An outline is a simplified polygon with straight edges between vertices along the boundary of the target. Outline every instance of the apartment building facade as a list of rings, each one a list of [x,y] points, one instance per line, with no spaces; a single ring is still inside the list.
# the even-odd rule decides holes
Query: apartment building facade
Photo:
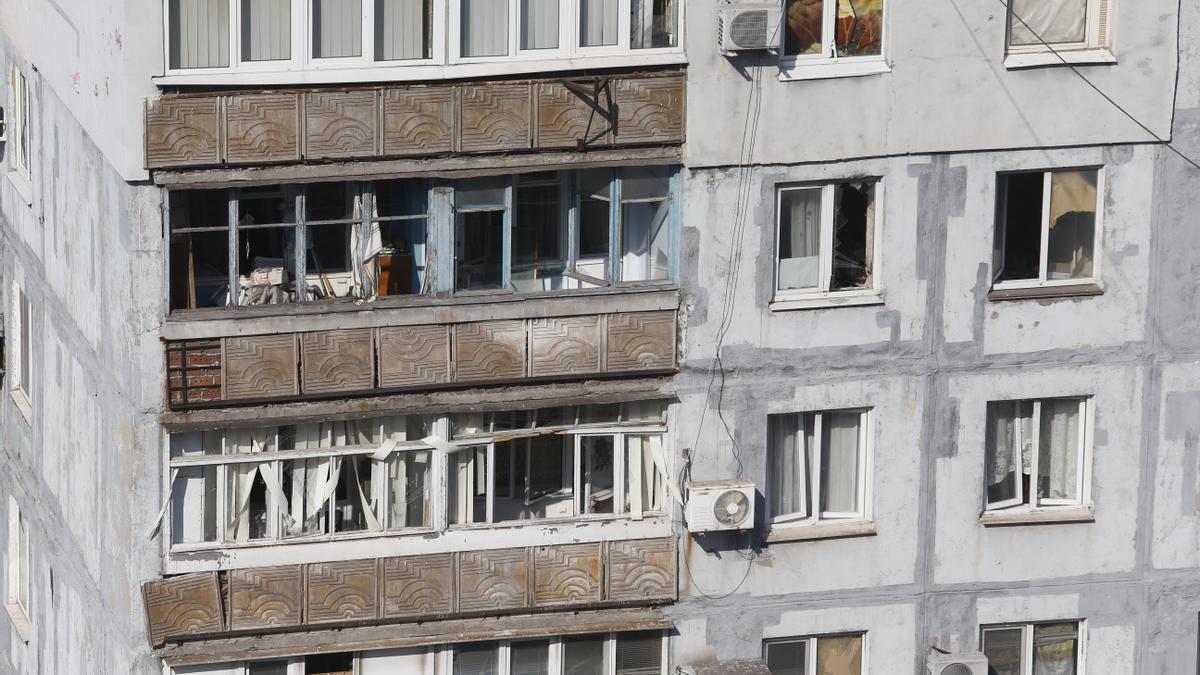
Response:
[[[6,71],[2,250],[5,328],[3,585],[10,626],[0,673],[433,674],[918,673],[943,656],[1000,673],[1179,673],[1197,668],[1195,385],[1189,253],[1195,70],[1184,44],[1200,5],[1086,0],[1010,10],[1002,3],[792,0],[778,4],[667,0],[156,0],[71,4],[33,1],[0,4]],[[750,490],[753,520],[723,532],[699,524],[698,494],[716,484]],[[769,49],[729,49],[720,19],[759,9],[779,21]]]

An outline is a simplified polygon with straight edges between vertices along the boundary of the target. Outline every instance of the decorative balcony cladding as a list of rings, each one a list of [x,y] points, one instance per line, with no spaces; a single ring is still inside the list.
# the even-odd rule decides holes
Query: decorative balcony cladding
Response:
[[[168,398],[171,409],[271,400],[362,395],[460,385],[512,383],[530,379],[555,380],[670,372],[676,368],[676,311],[652,311],[584,316],[324,331],[295,334],[226,337],[218,340],[189,340],[167,343]]]
[[[677,581],[674,540],[668,538],[437,554],[189,574],[145,583],[143,591],[151,642],[155,647],[173,641],[238,633],[274,632],[349,625],[398,623],[460,617],[670,603],[676,599]]]
[[[684,74],[672,72],[615,76],[581,83],[558,80],[368,87],[344,90],[245,92],[166,95],[147,104],[145,161],[148,169],[190,168],[352,159],[421,157],[450,153],[484,153],[636,145],[678,145],[684,140]]]

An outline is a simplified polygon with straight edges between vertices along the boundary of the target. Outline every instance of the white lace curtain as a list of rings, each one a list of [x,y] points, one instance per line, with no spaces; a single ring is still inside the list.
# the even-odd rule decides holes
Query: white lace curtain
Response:
[[[1088,0],[1012,0],[1011,43],[1017,45],[1039,45],[1043,42],[1051,44],[1082,42],[1086,40],[1086,15]]]

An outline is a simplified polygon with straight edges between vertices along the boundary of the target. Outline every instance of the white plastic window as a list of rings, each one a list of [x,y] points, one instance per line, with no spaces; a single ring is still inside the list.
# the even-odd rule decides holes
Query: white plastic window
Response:
[[[1083,650],[1084,625],[1082,621],[1050,622],[985,626],[981,628],[982,651],[988,656],[988,672],[993,675],[1030,675],[1055,674],[1083,675],[1084,671],[1082,660]]]
[[[771,519],[774,524],[810,524],[830,520],[863,519],[868,517],[869,433],[870,412],[862,410],[833,411],[772,415],[768,419],[768,477],[767,496]]]
[[[816,66],[858,61],[881,60],[883,53],[885,0],[784,0],[781,61],[785,69],[807,66]]]
[[[1065,286],[1093,282],[1099,278],[1099,235],[1102,229],[1100,199],[1103,194],[1103,174],[1098,168],[1006,173],[998,176],[998,199],[993,261],[994,288],[999,289],[1035,286]]]
[[[1103,47],[1107,46],[1109,13],[1108,0],[1012,0],[1009,5],[1008,53],[1022,53],[1052,50],[1063,51]]]
[[[8,149],[6,153],[10,158],[10,170],[27,180],[31,178],[31,144],[30,129],[31,125],[30,102],[27,80],[23,72],[14,64],[11,69],[7,129]]]
[[[866,640],[866,633],[771,639],[763,642],[763,658],[773,675],[803,675],[807,673],[818,673],[822,675],[860,675],[868,671],[864,666],[865,657],[864,644]]]
[[[879,190],[878,181],[865,180],[808,186],[783,187],[778,190],[776,241],[776,300],[783,300],[835,294],[861,293],[875,290],[876,244],[876,207]]]
[[[988,510],[1054,507],[1079,507],[1087,504],[1091,438],[1090,399],[1085,397],[1069,397],[1029,400],[992,401],[987,405],[985,485],[986,506]]]
[[[7,560],[8,560],[6,609],[18,633],[24,641],[28,641],[30,628],[31,608],[29,527],[14,497],[9,497],[8,504]]]

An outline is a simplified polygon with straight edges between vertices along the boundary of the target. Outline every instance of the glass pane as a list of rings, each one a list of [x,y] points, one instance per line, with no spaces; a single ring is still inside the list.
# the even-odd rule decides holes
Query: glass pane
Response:
[[[283,518],[285,536],[304,536],[329,532],[328,494],[324,488],[330,479],[332,464],[330,458],[313,458],[282,462],[282,489],[287,500],[289,512]]]
[[[817,288],[819,280],[820,253],[821,188],[784,190],[780,193],[779,234],[778,290],[809,288]]]
[[[266,484],[259,472],[259,463],[243,463],[228,466],[226,470],[228,503],[226,507],[229,521],[226,526],[226,541],[243,542],[266,538],[269,534],[269,525],[268,518],[269,510]],[[266,470],[271,471],[269,465]]]
[[[432,0],[375,0],[376,37],[375,41],[376,61],[420,59],[427,59],[432,57],[431,35],[432,31]]]
[[[375,216],[382,218],[406,216],[425,215],[427,211],[428,190],[424,181],[419,179],[403,179],[399,180],[376,181],[373,185]]]
[[[823,416],[821,458],[821,511],[845,514],[853,514],[859,511],[858,486],[859,464],[859,444],[861,413],[828,413]]]
[[[247,665],[247,675],[287,675],[288,669],[288,661],[259,661],[257,662],[249,662]]]
[[[585,47],[600,46],[612,46],[618,44],[618,27],[619,5],[618,0],[580,0],[580,45]]]
[[[243,61],[257,61],[286,60],[291,58],[291,0],[242,0],[242,38],[241,57]]]
[[[238,206],[238,225],[241,226],[295,223],[295,201],[289,191],[280,186],[257,187],[243,188],[237,192]]]
[[[621,409],[619,404],[590,404],[578,406],[578,424],[587,424],[614,423],[618,422]]]
[[[177,69],[225,67],[229,66],[229,0],[170,0],[168,8],[170,67]]]
[[[1032,449],[1032,404],[1027,401],[996,401],[987,403],[986,454],[987,499],[989,504],[1015,500],[1019,495],[1021,503],[1029,503],[1029,467]]]
[[[608,280],[611,214],[611,192],[612,170],[598,170],[580,171],[578,180],[579,218],[578,244],[576,267],[577,272],[597,279]]]
[[[601,636],[565,637],[562,642],[563,658],[563,675],[605,675],[604,662],[604,652],[605,638]]]
[[[495,450],[494,492],[495,496],[494,521],[505,521],[571,517],[574,513],[573,439],[569,436],[553,434],[496,443]]]
[[[304,675],[354,675],[353,654],[349,653],[340,653],[338,654],[327,654],[306,656],[304,660]]]
[[[646,200],[659,200],[668,198],[670,191],[670,181],[673,169],[669,167],[634,167],[622,169],[620,173],[621,179],[621,198],[623,202]]]
[[[871,183],[845,183],[837,186],[835,191],[832,270],[831,289],[870,288],[872,284],[874,237],[875,185]]]
[[[170,207],[170,226],[172,231],[197,228],[227,228],[229,219],[228,191],[220,188],[210,190],[172,190],[169,195]]]
[[[582,512],[586,514],[612,514],[614,499],[614,466],[615,462],[614,449],[614,438],[610,436],[586,436],[581,438],[581,451],[582,473],[581,479],[582,497]]]
[[[884,0],[838,0],[835,28],[835,40],[839,56],[869,56],[881,54],[883,22],[883,10]]]
[[[172,434],[170,438],[170,457],[176,457],[202,455],[220,455],[222,451],[222,431],[204,431],[202,432],[186,432]]]
[[[862,651],[862,636],[824,637],[817,639],[817,672],[821,675],[861,675]]]
[[[807,515],[805,475],[800,444],[802,440],[800,436],[802,416],[797,414],[769,415],[768,422],[768,479],[767,494],[771,516]]]
[[[309,185],[304,189],[305,217],[307,222],[329,220],[350,220],[357,219],[358,206],[357,199],[359,190],[357,184],[346,182],[322,183]]]
[[[765,660],[768,668],[773,675],[806,675],[808,639],[799,639],[790,641],[768,642],[765,646]]]
[[[459,233],[456,245],[458,253],[456,263],[456,290],[466,290],[498,289],[503,287],[503,261],[504,245],[503,238],[504,216],[502,210],[459,213]]]
[[[30,590],[29,573],[30,564],[28,530],[26,520],[18,514],[17,533],[18,542],[17,585],[17,599],[22,608],[28,610],[30,606],[29,597]]]
[[[1075,675],[1077,669],[1078,623],[1064,623],[1037,625],[1033,626],[1033,675]]]
[[[425,290],[427,259],[426,253],[427,221],[424,217],[406,220],[381,222],[374,225],[379,231],[379,243],[374,258],[378,294],[382,296],[417,294]],[[427,211],[427,190],[423,181],[399,180],[376,182],[374,191],[375,213],[379,218],[424,215]]]
[[[458,646],[454,648],[453,668],[453,675],[496,675],[498,671],[498,646],[494,643],[481,643],[477,644]]]
[[[670,278],[671,264],[669,249],[669,200],[652,202],[624,203],[622,207],[621,251],[621,280],[628,281],[666,280]]]
[[[428,451],[392,453],[388,461],[388,483],[390,510],[389,517],[389,528],[396,529],[410,527],[428,527],[431,523],[429,488],[432,456]]]
[[[486,507],[487,503],[487,447],[478,447],[465,449],[454,454],[451,459],[448,486],[449,524],[487,523]]]
[[[511,644],[510,651],[511,658],[510,665],[510,675],[549,675],[549,641],[532,641],[530,642],[515,642]]]
[[[1010,44],[1017,46],[1022,45],[1040,45],[1044,43],[1055,44],[1084,42],[1086,38],[1087,8],[1088,0],[1013,0],[1010,20],[1011,30]]]
[[[1042,172],[1001,175],[998,180],[1001,198],[1001,203],[994,243],[995,281],[1001,281],[1039,278],[1044,181]]]
[[[525,50],[544,49],[556,49],[559,45],[559,0],[521,0],[521,49]]]
[[[187,309],[209,307],[224,307],[229,305],[229,237],[226,231],[208,232],[176,233],[171,236],[170,266],[171,288],[171,309]]]
[[[1046,399],[1041,404],[1041,424],[1039,440],[1038,498],[1065,500],[1077,500],[1079,496],[1079,474],[1080,448],[1079,421],[1080,403],[1078,399]]]
[[[356,224],[346,223],[307,226],[306,279],[307,297],[311,300],[322,300],[339,298],[362,297],[362,288],[353,271],[352,249],[358,244],[359,239],[356,234]]]
[[[1019,627],[1009,628],[985,629],[983,633],[983,652],[988,656],[988,675],[1023,675],[1021,668],[1022,636],[1023,630]]]
[[[313,0],[312,15],[313,27],[312,46],[314,58],[347,57],[359,57],[362,53],[362,15],[361,0]]]
[[[1098,174],[1094,171],[1064,171],[1051,173],[1050,216],[1047,249],[1047,275],[1049,279],[1090,278],[1093,273],[1093,266]]]
[[[662,633],[658,631],[622,633],[616,634],[616,675],[660,675],[662,668]]]
[[[565,251],[568,237],[566,232],[567,222],[561,199],[560,186],[555,175],[555,182],[548,184],[520,184],[516,190],[516,206],[513,225],[513,240],[512,281],[516,290],[524,292],[555,290],[562,289],[562,275],[566,268]]]
[[[462,17],[461,22],[461,52],[464,57],[502,56],[508,54],[509,0],[460,0]]]
[[[625,504],[623,512],[653,512],[662,510],[661,501],[666,479],[659,471],[654,459],[655,453],[662,451],[662,435],[626,435]]]
[[[635,49],[648,48],[668,48],[677,46],[677,0],[631,0],[631,47]]]
[[[372,487],[373,460],[368,456],[348,456],[334,460],[335,466],[340,468],[339,479],[334,496],[334,519],[336,532],[355,531],[375,529],[376,518]]]
[[[212,466],[179,468],[172,490],[171,522],[172,544],[211,542],[216,540],[217,528],[216,502],[217,496],[217,466]]]
[[[823,5],[826,0],[786,0],[784,21],[785,25],[784,42],[784,51],[786,55],[822,54]]]
[[[505,204],[505,189],[506,181],[502,178],[479,178],[459,181],[456,185],[454,191],[455,207],[459,210],[483,208],[503,208]]]

